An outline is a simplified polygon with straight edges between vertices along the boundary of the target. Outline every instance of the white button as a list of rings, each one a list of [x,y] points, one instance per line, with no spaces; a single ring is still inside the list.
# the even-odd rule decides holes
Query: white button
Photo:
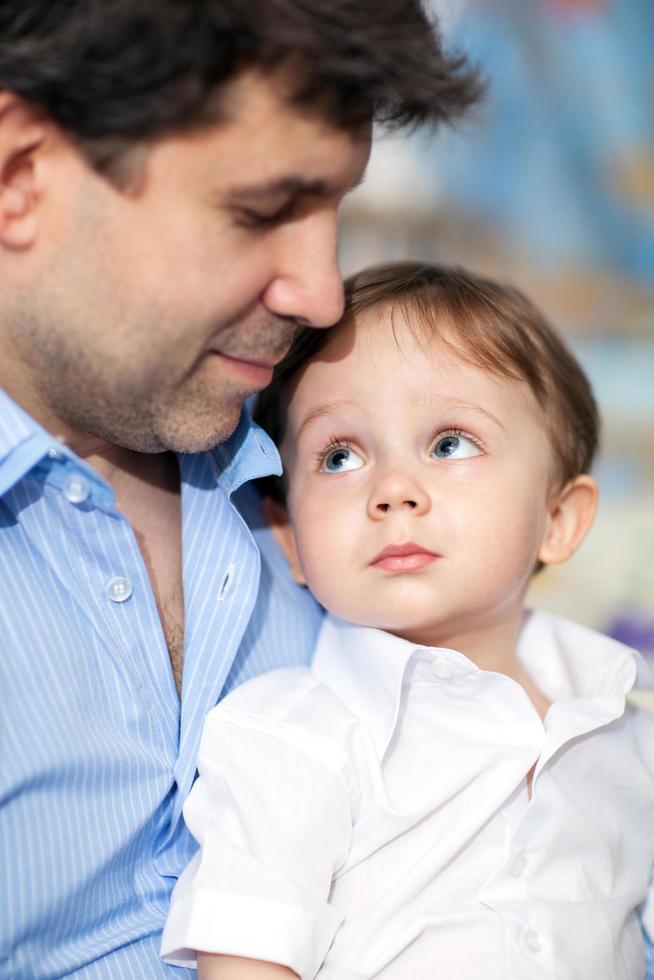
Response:
[[[89,487],[86,480],[78,475],[71,475],[64,483],[62,488],[64,497],[71,503],[76,504],[84,502],[89,497]]]
[[[529,952],[536,953],[540,951],[541,947],[541,941],[539,935],[536,931],[529,929],[524,934],[524,939],[525,945]]]
[[[117,576],[109,580],[106,585],[106,592],[109,599],[116,603],[121,603],[127,600],[132,595],[133,589],[130,581],[127,577]]]
[[[520,877],[526,869],[528,864],[526,856],[524,852],[520,850],[515,856],[510,866],[509,871],[512,877]]]
[[[57,459],[61,458],[63,454],[56,448],[53,447],[49,449],[47,454],[50,459]]]
[[[451,679],[454,673],[452,666],[444,659],[440,658],[434,660],[432,663],[432,672],[437,677],[444,680]]]

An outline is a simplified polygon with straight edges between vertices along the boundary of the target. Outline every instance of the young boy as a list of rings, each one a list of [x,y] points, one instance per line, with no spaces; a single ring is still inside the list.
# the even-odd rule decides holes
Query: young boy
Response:
[[[259,418],[279,443],[286,473],[268,513],[297,581],[305,583],[328,611],[312,667],[280,670],[246,683],[222,702],[206,719],[197,780],[184,812],[201,848],[175,890],[162,951],[172,963],[199,962],[200,977],[432,980],[641,980],[645,968],[639,914],[650,927],[653,911],[646,903],[654,854],[654,719],[625,704],[626,693],[653,680],[640,655],[605,637],[553,615],[523,610],[524,596],[535,569],[570,558],[593,521],[597,490],[589,471],[597,443],[598,417],[588,382],[571,354],[521,293],[459,270],[407,263],[364,271],[349,283],[345,318],[330,332],[303,331],[260,402]]]

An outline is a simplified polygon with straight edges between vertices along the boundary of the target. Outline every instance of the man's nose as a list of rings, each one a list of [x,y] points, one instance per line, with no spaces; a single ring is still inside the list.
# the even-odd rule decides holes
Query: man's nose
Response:
[[[316,327],[329,327],[338,321],[343,313],[344,303],[342,278],[338,267],[336,217],[334,211],[324,210],[307,216],[302,220],[290,223],[279,230],[275,257],[275,273],[263,296],[264,305],[278,316],[295,318],[301,323]]]
[[[431,507],[431,500],[429,495],[415,476],[404,470],[395,469],[385,473],[376,483],[370,495],[368,503],[368,514],[372,520],[382,520],[390,512],[407,511],[419,516],[428,512]]]

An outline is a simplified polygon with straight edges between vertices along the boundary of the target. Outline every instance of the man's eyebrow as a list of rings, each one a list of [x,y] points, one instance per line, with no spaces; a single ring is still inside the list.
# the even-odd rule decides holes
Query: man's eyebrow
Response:
[[[355,407],[357,403],[352,399],[343,399],[338,401],[322,404],[311,410],[305,417],[299,427],[295,436],[297,441],[311,425],[318,420],[336,414],[339,410],[351,408]]]
[[[299,176],[286,176],[269,182],[246,185],[237,185],[231,188],[229,193],[231,197],[250,201],[278,196],[298,197],[305,196],[327,197],[331,195],[343,192],[343,187],[323,179],[309,179]],[[365,176],[361,175],[352,185],[346,188],[348,193],[362,184]]]

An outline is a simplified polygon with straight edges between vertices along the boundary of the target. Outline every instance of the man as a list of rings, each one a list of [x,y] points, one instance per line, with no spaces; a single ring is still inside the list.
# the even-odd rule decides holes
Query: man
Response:
[[[203,716],[222,694],[248,675],[308,657],[319,613],[275,568],[275,556],[264,562],[235,504],[257,524],[256,500],[244,484],[280,468],[275,448],[241,410],[245,399],[266,385],[300,323],[326,328],[340,316],[343,294],[336,259],[336,207],[365,170],[372,120],[401,125],[452,120],[476,99],[480,87],[461,59],[448,59],[416,0],[47,0],[5,0],[0,11],[0,384],[0,456],[1,842],[0,975],[10,977],[150,978],[175,975],[158,960],[159,934],[174,881],[194,849],[180,811],[195,774],[195,754]]]

